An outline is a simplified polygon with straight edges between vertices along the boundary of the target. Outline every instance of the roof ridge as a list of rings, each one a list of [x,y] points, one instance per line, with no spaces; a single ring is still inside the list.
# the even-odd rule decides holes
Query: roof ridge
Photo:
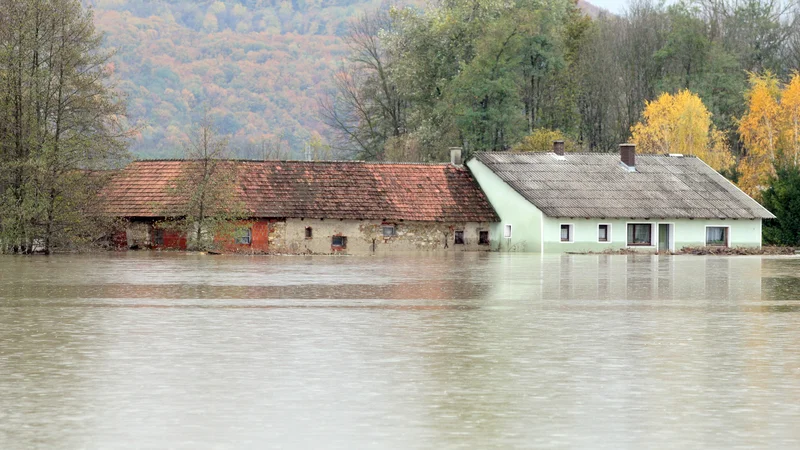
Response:
[[[483,155],[552,155],[554,152],[524,151],[517,152],[513,151],[482,151],[473,153],[474,156]],[[565,152],[564,156],[618,156],[620,152],[614,151],[599,151],[595,152]],[[678,158],[676,157],[689,158],[695,158],[700,159],[695,155],[679,154],[682,156],[673,156],[678,154],[646,153],[636,153],[637,157],[642,156],[665,157]]]
[[[450,162],[409,162],[387,161],[346,160],[319,160],[315,161],[299,160],[267,160],[253,159],[231,158],[222,158],[218,159],[214,158],[215,161],[250,163],[271,163],[312,164],[352,164],[375,165],[399,165],[432,166],[451,166]],[[166,158],[146,159],[136,159],[132,162],[172,162],[199,161],[203,159],[197,158]]]

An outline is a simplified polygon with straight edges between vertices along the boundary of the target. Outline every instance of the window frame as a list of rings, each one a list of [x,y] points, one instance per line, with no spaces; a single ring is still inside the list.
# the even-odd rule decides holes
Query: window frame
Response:
[[[384,239],[388,239],[393,238],[397,236],[397,228],[395,224],[386,224],[386,223],[381,225],[382,231],[382,236]],[[386,234],[387,229],[391,229],[391,234]]]
[[[304,235],[305,239],[313,239],[313,227],[309,226],[306,226],[304,230]]]
[[[465,245],[464,230],[454,230],[454,245]],[[459,236],[460,234],[460,238],[459,240]]]
[[[575,242],[574,235],[574,223],[560,223],[559,230],[559,242],[562,243],[573,243]],[[568,227],[568,239],[564,241],[561,235],[561,232],[564,226]]]
[[[508,239],[512,238],[512,234],[513,228],[512,224],[504,224],[504,231],[503,238]]]
[[[488,230],[479,230],[478,232],[479,236],[478,243],[480,245],[490,245],[490,235]],[[485,240],[484,241],[483,236],[487,236]]]
[[[625,237],[626,247],[654,247],[654,222],[626,222],[626,226]],[[629,242],[628,235],[628,228],[631,226],[635,226],[637,225],[648,225],[650,228],[649,239],[649,243],[643,244],[638,244]],[[635,234],[635,228],[634,230],[634,236]]]
[[[612,224],[608,223],[598,223],[597,226],[597,242],[600,243],[612,243],[613,240],[611,230],[612,232]],[[601,241],[599,231],[602,226],[606,226],[606,239]]]
[[[240,230],[237,230],[237,234],[244,231],[244,236],[234,236],[234,243],[237,245],[252,245],[252,228],[244,228]]]
[[[331,247],[337,249],[346,249],[347,247],[347,236],[341,235],[333,235],[331,239]],[[342,244],[338,245],[333,241],[338,238],[341,240],[341,243]]]
[[[730,237],[730,225],[705,225],[704,230],[704,242],[706,247],[710,247],[729,248],[731,240]],[[721,228],[725,229],[725,241],[724,245],[708,244],[708,228]]]

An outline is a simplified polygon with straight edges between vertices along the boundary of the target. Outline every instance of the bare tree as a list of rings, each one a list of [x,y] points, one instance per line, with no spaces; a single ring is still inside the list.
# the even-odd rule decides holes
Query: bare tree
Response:
[[[787,40],[784,50],[784,60],[789,71],[800,71],[800,6],[795,8],[792,14],[792,23],[797,25],[793,27],[793,31]]]
[[[391,28],[391,21],[384,11],[364,15],[352,23],[348,35],[344,38],[351,51],[349,58],[335,75],[333,92],[321,101],[319,105],[321,115],[325,123],[334,130],[337,139],[333,147],[339,150],[344,150],[356,156],[366,159],[384,160],[384,147],[390,138],[400,136],[406,132],[403,102],[391,75],[391,59],[382,45],[380,34]]]

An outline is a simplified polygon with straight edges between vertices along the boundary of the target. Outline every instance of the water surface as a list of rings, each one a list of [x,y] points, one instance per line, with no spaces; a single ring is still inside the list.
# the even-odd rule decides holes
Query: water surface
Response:
[[[560,256],[484,254],[368,257],[232,257],[134,252],[93,256],[0,257],[0,448],[519,448],[798,448],[800,441],[800,259],[748,257]]]

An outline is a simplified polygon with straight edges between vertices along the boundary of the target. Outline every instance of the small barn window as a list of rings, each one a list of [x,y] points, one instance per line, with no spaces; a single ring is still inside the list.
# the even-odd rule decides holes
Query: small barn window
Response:
[[[252,229],[249,228],[245,229],[239,230],[235,238],[235,243],[241,245],[250,245],[252,241]]]
[[[598,227],[598,242],[610,242],[610,225],[608,224],[599,224]]]
[[[504,238],[511,238],[512,236],[512,225],[510,224],[506,224],[504,227]]]
[[[454,244],[464,244],[464,231],[462,230],[456,230],[454,233]]]
[[[573,226],[570,224],[560,224],[560,242],[573,242]]]
[[[383,225],[382,228],[382,233],[384,238],[387,238],[396,236],[396,229],[394,225]]]
[[[332,239],[332,247],[343,249],[347,248],[346,247],[347,241],[347,237],[345,236],[333,236]]]
[[[305,230],[305,239],[312,239],[313,237],[313,231],[312,227],[306,227]]]
[[[706,246],[728,246],[728,235],[729,227],[706,227]]]
[[[652,224],[627,224],[627,246],[652,246]]]
[[[479,231],[479,245],[489,245],[489,232],[487,231]]]

